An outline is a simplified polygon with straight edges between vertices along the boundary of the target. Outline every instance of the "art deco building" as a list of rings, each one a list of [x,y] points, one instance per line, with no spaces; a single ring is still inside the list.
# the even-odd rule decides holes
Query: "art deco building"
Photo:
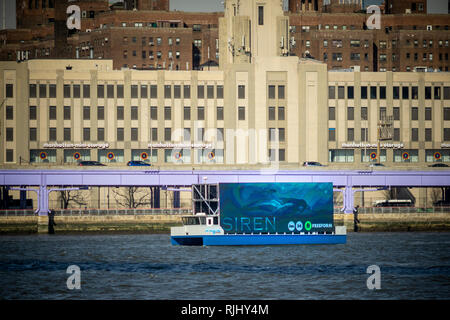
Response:
[[[354,168],[366,166],[372,160],[379,159],[390,167],[423,167],[434,162],[450,162],[450,76],[448,72],[367,72],[361,67],[345,70],[328,70],[327,64],[317,60],[289,55],[292,48],[290,22],[294,17],[284,14],[279,0],[252,1],[227,0],[224,18],[220,17],[218,43],[221,66],[202,71],[114,69],[113,60],[97,59],[38,59],[21,62],[0,62],[0,163],[2,167],[75,166],[79,160],[96,160],[111,166],[120,166],[131,160],[145,160],[159,167],[252,168],[298,168],[305,161],[316,161],[338,168]],[[382,141],[379,153],[376,145],[380,137],[391,139]]]

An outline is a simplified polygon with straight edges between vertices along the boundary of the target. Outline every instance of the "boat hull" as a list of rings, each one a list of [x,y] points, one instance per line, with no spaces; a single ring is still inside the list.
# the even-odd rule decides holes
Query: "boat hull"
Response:
[[[240,246],[265,245],[283,245],[306,244],[346,244],[346,234],[333,235],[331,234],[286,234],[279,235],[273,234],[255,235],[235,234],[232,235],[228,234],[226,235],[193,235],[171,236],[171,241],[172,245],[219,246],[231,246],[236,245]]]

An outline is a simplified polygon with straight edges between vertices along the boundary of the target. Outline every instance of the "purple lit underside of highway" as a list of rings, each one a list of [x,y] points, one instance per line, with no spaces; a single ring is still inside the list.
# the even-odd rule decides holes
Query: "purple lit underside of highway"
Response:
[[[17,186],[143,186],[187,186],[200,183],[232,183],[265,182],[332,182],[335,187],[431,187],[450,186],[450,170],[422,171],[314,171],[307,170],[271,171],[256,170],[252,171],[210,171],[204,170],[196,171],[108,170],[1,170],[0,175],[0,185]]]
[[[216,171],[198,170],[190,171],[126,170],[2,170],[0,174],[0,185],[20,187],[37,192],[38,196],[38,215],[48,215],[48,194],[60,187],[92,187],[115,186],[119,187],[136,186],[189,186],[196,184],[267,182],[332,182],[335,190],[343,193],[344,199],[344,205],[343,212],[352,214],[354,194],[360,191],[373,191],[377,188],[400,187],[450,187],[450,170],[422,171],[326,171],[319,170],[315,171],[306,170],[272,171],[256,170],[252,171],[238,170]]]

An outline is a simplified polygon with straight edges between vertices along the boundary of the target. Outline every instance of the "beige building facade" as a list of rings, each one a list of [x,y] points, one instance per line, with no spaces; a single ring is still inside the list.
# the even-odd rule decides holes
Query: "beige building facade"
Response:
[[[446,72],[360,72],[357,66],[353,70],[327,71],[327,65],[318,61],[289,56],[289,17],[284,15],[280,0],[250,1],[227,0],[224,18],[219,21],[219,49],[221,65],[216,70],[200,71],[167,71],[113,70],[112,60],[32,60],[20,63],[0,61],[0,163],[2,167],[31,166],[75,166],[80,160],[96,160],[111,166],[124,166],[129,160],[142,160],[160,167],[249,168],[298,168],[305,161],[317,161],[335,168],[365,166],[378,159],[390,167],[424,167],[435,162],[450,162],[450,74]],[[384,127],[381,137],[390,139],[381,141],[380,155],[377,150],[380,125]]]

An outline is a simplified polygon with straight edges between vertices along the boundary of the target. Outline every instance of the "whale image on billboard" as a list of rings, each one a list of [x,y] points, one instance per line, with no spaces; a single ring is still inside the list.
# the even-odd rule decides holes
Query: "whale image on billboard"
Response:
[[[219,203],[220,209],[220,224],[225,233],[234,234],[258,234],[309,233],[316,232],[325,233],[334,231],[333,212],[333,183],[219,183],[220,197]]]

